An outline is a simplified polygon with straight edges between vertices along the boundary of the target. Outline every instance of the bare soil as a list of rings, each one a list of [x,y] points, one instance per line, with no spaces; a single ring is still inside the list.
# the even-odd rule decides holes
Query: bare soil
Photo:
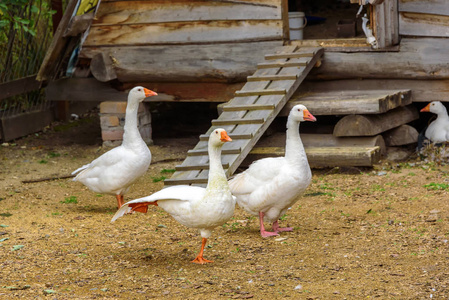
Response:
[[[384,162],[372,169],[341,168],[313,170],[313,182],[307,191],[280,221],[281,226],[293,226],[294,230],[273,238],[262,238],[259,233],[258,220],[237,207],[233,218],[225,225],[216,229],[208,242],[205,257],[215,261],[211,264],[199,265],[190,262],[200,249],[201,238],[198,232],[180,225],[162,210],[154,207],[146,214],[127,215],[111,225],[110,221],[117,208],[114,196],[96,194],[69,178],[31,183],[21,183],[26,180],[67,175],[72,171],[103,153],[97,118],[86,118],[73,122],[54,126],[46,131],[0,147],[0,298],[103,299],[197,299],[201,298],[216,299],[359,299],[363,298],[404,299],[449,298],[448,236],[449,232],[448,167],[422,163],[418,160],[401,163]],[[153,163],[145,176],[140,179],[126,196],[127,200],[147,195],[162,188],[161,176],[169,176],[164,171],[180,163],[188,149],[195,145],[202,129],[193,135],[182,134],[182,138],[159,136],[150,148],[153,154]]]

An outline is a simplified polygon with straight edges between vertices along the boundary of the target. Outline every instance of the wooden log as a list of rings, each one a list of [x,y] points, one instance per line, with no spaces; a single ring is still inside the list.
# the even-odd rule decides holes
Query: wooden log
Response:
[[[387,131],[382,134],[383,137],[387,146],[399,146],[417,143],[419,134],[417,130],[413,127],[409,125],[402,125]]]
[[[105,52],[101,52],[96,54],[92,59],[90,65],[90,69],[94,77],[101,82],[105,82],[117,79],[117,76],[114,69],[114,65],[113,61],[109,55]]]
[[[116,63],[115,70],[118,80],[122,82],[238,82],[245,81],[247,76],[252,75],[256,69],[257,63],[263,60],[264,54],[282,45],[282,41],[267,41],[261,42],[217,44],[199,45],[144,46],[110,47],[105,48],[83,46],[79,58],[91,58],[98,53],[103,51],[110,53]]]
[[[417,110],[413,105],[403,107],[398,107],[383,114],[373,115],[348,115],[339,120],[335,126],[333,134],[338,137],[349,136],[373,136],[388,130],[410,122],[419,118],[419,114]]]
[[[309,92],[297,91],[283,109],[279,115],[288,115],[292,107],[298,104],[303,104],[315,115],[337,115],[360,114],[377,114],[386,112],[396,107],[411,104],[411,90],[341,90],[339,91]]]
[[[435,38],[402,38],[399,52],[371,52],[349,53],[326,52],[323,58],[321,67],[312,70],[308,78],[313,79],[327,80],[334,79],[368,78],[388,79],[449,79],[449,67],[448,69],[449,59],[446,49],[449,49],[449,39]]]
[[[312,168],[323,167],[334,167],[341,166],[339,167],[360,166],[372,166],[380,161],[381,156],[379,147],[319,147],[312,147],[305,149],[309,164]],[[267,157],[275,157],[284,156],[286,150],[282,147],[267,147],[263,148],[255,147],[249,154],[241,166],[249,166],[252,161]]]

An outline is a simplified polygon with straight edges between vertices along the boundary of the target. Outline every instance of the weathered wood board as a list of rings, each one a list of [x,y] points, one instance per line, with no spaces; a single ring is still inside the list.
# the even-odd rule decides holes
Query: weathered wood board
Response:
[[[407,36],[415,36],[438,37],[449,37],[449,15],[429,14],[421,13],[405,12],[401,12],[399,15],[400,34]],[[449,2],[445,5],[449,6]]]
[[[337,115],[360,114],[377,114],[386,112],[394,108],[407,105],[411,103],[411,90],[405,90],[339,90],[341,91],[305,93],[295,93],[280,113],[281,116],[286,116],[294,105],[301,104],[305,105],[313,115]]]
[[[245,81],[247,76],[252,75],[256,69],[257,63],[263,60],[265,54],[282,45],[282,41],[263,41],[261,42],[233,43],[202,45],[171,45],[147,46],[109,47],[105,48],[97,47],[83,47],[79,57],[86,58],[92,58],[99,53],[104,52],[107,57],[111,57],[114,61],[114,70],[118,80],[122,82],[202,82],[240,82]]]
[[[335,126],[333,134],[338,137],[349,136],[373,136],[388,130],[410,122],[419,118],[419,114],[417,110],[413,105],[402,107],[398,107],[383,114],[367,115],[348,115],[339,120]]]
[[[53,111],[49,109],[50,110],[29,112],[16,115],[9,117],[4,117],[0,119],[0,124],[1,136],[3,141],[10,141],[27,135],[33,133],[40,131],[47,126],[54,120],[53,115]]]
[[[449,6],[447,0],[433,0],[429,1],[417,0],[398,0],[399,12],[412,12],[426,14],[442,15],[449,16]]]
[[[215,20],[242,20],[281,19],[281,11],[280,0],[233,1],[213,1],[191,0],[142,1],[129,0],[125,1],[108,1],[102,0],[100,9],[98,11],[93,26],[113,24],[132,24],[163,23],[187,21],[195,21],[202,20],[206,21]]]
[[[305,149],[309,164],[313,168],[324,167],[365,166],[372,166],[380,161],[381,155],[379,147],[311,147]],[[281,147],[255,147],[249,154],[242,164],[244,166],[249,166],[251,162],[261,158],[272,157],[277,157],[284,156],[285,152],[285,148]]]
[[[319,81],[305,81],[294,95],[299,94],[326,92],[338,92],[341,90],[352,90],[362,92],[366,90],[391,90],[395,89],[406,90],[412,90],[411,97],[411,102],[428,102],[436,100],[446,102],[444,101],[449,101],[449,80],[433,80],[393,79],[353,79],[355,80],[346,79],[341,80]]]
[[[417,130],[413,127],[405,124],[392,129],[382,133],[384,139],[387,146],[401,146],[410,144],[417,143],[419,134]]]
[[[350,79],[359,78],[370,79],[374,78],[381,79],[429,79],[433,80],[442,79],[449,79],[449,55],[447,55],[447,49],[449,49],[449,39],[437,38],[402,38],[399,52],[368,52],[352,53],[326,52],[323,58],[321,67],[313,70],[310,75],[309,79],[319,79],[323,80],[340,79]]]
[[[164,44],[190,44],[213,43],[239,42],[278,40],[282,40],[282,22],[279,20],[266,20],[255,22],[250,20],[224,21],[196,21],[175,23],[153,24],[142,24],[98,26],[92,26],[88,38],[82,47],[123,46],[157,45]]]

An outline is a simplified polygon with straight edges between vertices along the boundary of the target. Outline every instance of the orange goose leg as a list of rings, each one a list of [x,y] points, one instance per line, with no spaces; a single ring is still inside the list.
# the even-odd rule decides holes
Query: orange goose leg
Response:
[[[202,244],[200,252],[196,258],[191,262],[201,264],[209,263],[211,263],[214,262],[206,259],[204,259],[203,254],[205,246],[207,242],[207,238],[202,238]]]

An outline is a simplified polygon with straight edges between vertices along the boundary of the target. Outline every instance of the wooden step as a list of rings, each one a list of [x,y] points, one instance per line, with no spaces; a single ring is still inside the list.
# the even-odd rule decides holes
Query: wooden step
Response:
[[[276,106],[271,104],[268,104],[264,105],[226,105],[222,106],[222,111],[239,111],[246,110],[250,111],[255,110],[273,110],[275,107]]]
[[[286,117],[294,105],[301,104],[305,105],[313,115],[317,116],[322,115],[339,115],[362,114],[378,114],[383,113],[400,106],[405,106],[411,104],[411,90],[343,90],[339,91],[313,92],[301,91],[297,91],[279,114]]]
[[[295,61],[281,62],[269,62],[259,63],[257,66],[258,69],[273,68],[280,68],[299,67],[304,67],[308,65],[308,60],[304,59],[302,60]]]
[[[185,166],[181,165],[178,165],[175,167],[176,171],[182,171],[201,170],[208,170],[209,168],[209,164],[203,164],[199,165],[189,165]],[[224,163],[222,165],[224,169],[228,169],[229,167],[229,163]]]
[[[212,125],[217,126],[231,125],[246,124],[262,124],[266,121],[262,118],[257,118],[253,119],[234,119],[222,120],[218,119],[212,120]]]
[[[250,90],[246,91],[240,90],[241,91],[236,91],[235,94],[238,97],[255,96],[270,95],[284,95],[286,94],[286,90],[284,89],[278,89],[280,90],[272,89],[262,89],[260,90]]]
[[[297,75],[295,74],[290,75],[286,74],[287,75],[264,75],[252,76],[248,76],[247,79],[248,82],[257,81],[267,81],[286,80],[295,80],[297,79]]]
[[[206,156],[208,155],[208,151],[206,150],[189,150],[187,153],[188,156]],[[225,149],[223,150],[222,151],[222,155],[231,154],[239,154],[241,153],[241,149]]]
[[[305,149],[309,164],[313,168],[320,167],[357,166],[361,167],[364,166],[369,167],[379,162],[381,156],[380,147],[311,147]],[[256,147],[251,151],[242,165],[247,166],[253,161],[259,159],[269,157],[279,157],[285,155],[285,148],[281,147]]]
[[[304,48],[304,52],[302,51],[295,52],[291,53],[287,53],[269,54],[265,55],[265,59],[268,60],[280,59],[293,58],[312,57],[315,55],[316,51],[317,51],[321,48]]]
[[[188,185],[192,184],[199,185],[203,185],[207,184],[208,180],[208,178],[187,178],[185,179],[165,179],[164,181],[164,185],[168,186],[177,185]]]
[[[251,133],[247,134],[228,134],[229,137],[234,140],[243,139],[251,139],[253,136],[253,134]],[[209,135],[202,134],[204,135],[200,135],[200,141],[208,141],[209,139]]]

